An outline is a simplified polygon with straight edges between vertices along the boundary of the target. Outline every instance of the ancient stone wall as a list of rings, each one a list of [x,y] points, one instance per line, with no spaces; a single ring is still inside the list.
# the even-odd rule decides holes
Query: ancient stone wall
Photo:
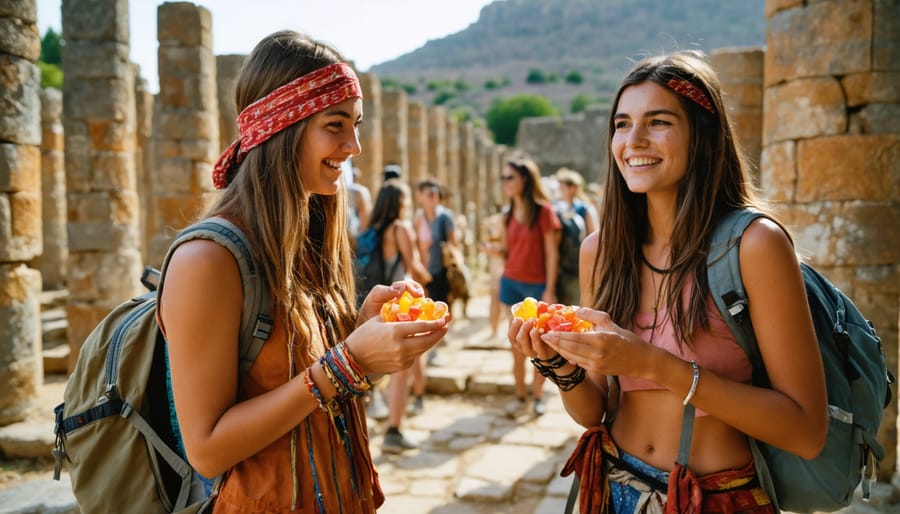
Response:
[[[40,53],[40,39],[38,34],[35,1],[29,0],[0,5],[0,335],[0,426],[21,420],[37,395],[38,388],[42,383],[41,338],[39,323],[41,277],[38,271],[28,268],[27,263],[41,254],[41,162],[40,73],[35,63]]]
[[[128,0],[98,0],[88,4],[75,0],[62,0],[63,31],[66,41],[63,54],[64,87],[63,94],[69,254],[67,315],[71,370],[75,363],[82,342],[97,323],[115,306],[140,291],[139,279],[141,266],[138,205],[135,180],[135,109],[133,73],[129,59]]]
[[[138,229],[141,240],[141,263],[149,263],[148,249],[150,240],[155,232],[155,214],[153,201],[153,170],[155,170],[155,154],[152,136],[153,120],[155,97],[148,89],[146,80],[140,77],[140,67],[134,64],[135,90],[135,121],[136,125],[135,138],[135,169],[136,181],[139,198],[139,216]]]
[[[151,265],[160,266],[165,254],[178,231],[194,221],[211,203],[215,196],[211,175],[212,166],[219,155],[219,120],[216,87],[216,61],[212,53],[211,15],[208,9],[186,2],[167,2],[158,6],[159,77],[160,88],[158,110],[155,114],[154,135],[157,156],[153,192],[154,197],[155,233],[149,244],[148,257]]]
[[[460,131],[458,122],[451,116],[447,116],[445,132],[446,134],[446,166],[447,168],[446,179],[440,182],[445,187],[455,187],[455,185],[460,183],[460,139],[459,137]]]
[[[751,174],[755,183],[759,185],[759,166],[762,142],[763,76],[764,50],[757,48],[753,49],[726,48],[713,51],[709,59],[719,78],[725,103],[739,143],[751,165]]]
[[[898,315],[900,295],[900,130],[897,120],[900,108],[900,42],[897,38],[900,16],[895,2],[875,0],[856,1],[778,2],[769,0],[766,5],[767,28],[761,176],[762,187],[794,232],[797,248],[828,277],[850,295],[879,331],[890,369],[897,374],[898,350]],[[897,402],[892,402],[886,413],[879,438],[888,451],[879,469],[880,478],[889,479],[897,466]]]
[[[35,267],[41,271],[43,289],[61,289],[65,287],[68,255],[65,172],[64,137],[62,119],[62,91],[55,89],[41,89],[41,124],[42,132],[40,165],[41,169],[41,199],[43,252],[39,255]]]
[[[607,164],[606,147],[606,129],[609,113],[606,108],[591,106],[581,113],[559,117],[544,117],[523,119],[520,123],[517,135],[517,147],[536,161],[543,175],[553,174],[559,168],[564,166],[579,172],[584,176],[586,181],[601,182],[605,180],[605,172]]]

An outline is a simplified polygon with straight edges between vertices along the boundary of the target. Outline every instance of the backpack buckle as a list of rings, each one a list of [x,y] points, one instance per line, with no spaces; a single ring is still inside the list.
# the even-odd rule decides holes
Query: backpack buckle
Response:
[[[739,296],[735,291],[730,291],[722,295],[722,299],[725,303],[727,310],[739,325],[743,323],[744,314],[747,306],[747,301]]]
[[[274,322],[273,318],[264,314],[259,314],[256,321],[253,332],[253,337],[257,339],[267,340],[271,333]]]

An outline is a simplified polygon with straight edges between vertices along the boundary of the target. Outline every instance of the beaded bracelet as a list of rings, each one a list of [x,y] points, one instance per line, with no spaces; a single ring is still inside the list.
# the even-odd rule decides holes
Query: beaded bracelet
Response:
[[[541,375],[549,379],[562,391],[569,391],[585,380],[586,376],[586,371],[581,367],[576,365],[575,369],[569,374],[565,375],[557,375],[556,370],[567,364],[567,360],[558,354],[550,360],[531,359],[531,362]]]
[[[343,398],[349,396],[357,397],[362,395],[372,387],[366,376],[359,373],[359,367],[353,360],[343,341],[329,350],[320,358],[319,362],[326,376],[335,388],[339,397]]]
[[[337,394],[329,400],[325,401],[320,391],[316,385],[312,377],[311,368],[306,371],[304,377],[304,381],[308,389],[314,398],[317,400],[319,408],[329,414],[331,418],[340,413],[339,406],[337,402]]]

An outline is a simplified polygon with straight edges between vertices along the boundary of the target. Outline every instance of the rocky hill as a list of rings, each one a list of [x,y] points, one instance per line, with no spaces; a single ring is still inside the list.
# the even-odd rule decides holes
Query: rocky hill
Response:
[[[414,52],[372,67],[387,85],[404,87],[414,100],[423,100],[427,105],[442,104],[452,111],[468,111],[479,117],[494,98],[524,93],[539,94],[551,99],[561,112],[570,112],[570,104],[577,95],[582,102],[606,103],[624,73],[636,58],[681,48],[697,48],[708,52],[721,47],[763,46],[765,37],[764,0],[721,1],[713,0],[497,0],[483,8],[477,21],[462,31],[428,43]]]

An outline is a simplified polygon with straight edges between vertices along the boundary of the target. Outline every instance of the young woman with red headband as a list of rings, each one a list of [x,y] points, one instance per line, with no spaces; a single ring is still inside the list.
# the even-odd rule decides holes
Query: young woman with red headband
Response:
[[[356,75],[333,48],[297,33],[284,31],[264,38],[250,54],[235,84],[240,138],[227,149],[214,168],[213,179],[222,194],[204,216],[224,217],[242,229],[251,240],[255,262],[262,268],[272,298],[274,327],[247,375],[239,376],[237,355],[243,293],[238,267],[228,250],[211,241],[196,240],[178,246],[168,266],[158,314],[167,338],[175,405],[188,461],[202,476],[225,475],[213,508],[216,513],[258,512],[371,513],[384,501],[369,451],[362,395],[380,375],[405,369],[446,334],[448,319],[386,324],[377,316],[383,303],[406,291],[422,296],[422,287],[412,281],[374,288],[357,313],[347,223],[347,198],[340,164],[360,152],[357,128],[362,119],[361,91]]]
[[[788,234],[770,218],[759,218],[744,232],[739,254],[749,313],[772,388],[751,385],[751,364],[729,330],[710,295],[706,260],[714,227],[727,213],[743,207],[764,207],[756,197],[721,98],[718,79],[701,52],[683,51],[639,61],[630,71],[613,100],[608,129],[609,166],[598,231],[585,238],[580,251],[581,298],[585,305],[577,314],[595,325],[593,332],[537,334],[532,322],[512,321],[509,336],[516,347],[535,361],[559,387],[566,408],[575,421],[588,428],[563,472],[576,472],[581,479],[580,508],[581,513],[684,512],[776,512],[756,476],[748,435],[808,459],[818,455],[826,439],[827,411],[822,365],[798,262]],[[683,416],[697,412],[686,460],[678,459]]]

